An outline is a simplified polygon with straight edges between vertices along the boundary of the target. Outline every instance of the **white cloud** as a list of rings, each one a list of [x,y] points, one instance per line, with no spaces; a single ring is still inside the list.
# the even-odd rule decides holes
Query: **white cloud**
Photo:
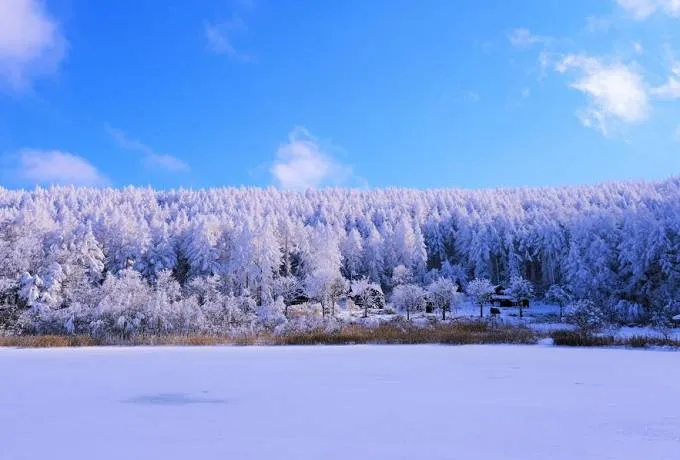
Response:
[[[33,79],[56,71],[65,54],[66,46],[66,40],[62,35],[59,26],[46,10],[43,2],[39,0],[0,0],[0,79],[13,90],[20,90],[29,87]]]
[[[207,41],[208,49],[217,54],[223,54],[235,59],[249,61],[253,58],[247,54],[237,51],[233,44],[233,35],[245,32],[248,28],[241,19],[237,18],[231,21],[219,23],[208,22],[204,22],[204,34]]]
[[[658,12],[664,13],[673,17],[680,17],[680,0],[617,0],[618,5],[628,12],[632,17],[638,20],[643,20]]]
[[[152,167],[157,167],[170,172],[185,172],[190,170],[190,166],[182,160],[176,157],[170,155],[157,153],[149,146],[137,140],[129,138],[125,132],[119,129],[107,125],[106,128],[107,131],[122,149],[139,152],[144,154],[146,163]]]
[[[553,40],[549,37],[547,37],[533,34],[529,29],[523,28],[515,28],[508,36],[508,37],[512,45],[516,47],[529,47],[536,44],[548,44]]]
[[[640,122],[647,118],[649,111],[649,102],[646,86],[642,77],[630,67],[618,62],[605,63],[598,59],[590,56],[571,54],[561,59],[555,66],[556,70],[561,73],[571,71],[577,74],[576,80],[572,82],[570,86],[586,95],[589,101],[588,106],[577,114],[584,125],[595,128],[607,135],[609,131],[608,126],[613,121],[632,123]]]
[[[82,157],[57,150],[47,150],[25,149],[18,152],[16,160],[17,164],[14,169],[15,179],[32,184],[77,185],[87,185],[94,186],[107,184],[108,182],[91,163]]]
[[[274,180],[283,189],[303,190],[329,184],[340,185],[351,177],[351,168],[336,161],[307,130],[301,127],[296,127],[289,135],[288,142],[280,146],[276,153],[276,159],[270,170]]]

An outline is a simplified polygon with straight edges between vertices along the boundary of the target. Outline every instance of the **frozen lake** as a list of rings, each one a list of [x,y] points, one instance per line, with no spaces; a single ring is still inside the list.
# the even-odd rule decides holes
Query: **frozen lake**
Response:
[[[569,349],[535,346],[360,346],[320,347],[105,348],[20,350],[0,348],[0,457],[7,460],[245,459],[429,459],[524,459],[670,459],[680,459],[680,352],[597,349]]]

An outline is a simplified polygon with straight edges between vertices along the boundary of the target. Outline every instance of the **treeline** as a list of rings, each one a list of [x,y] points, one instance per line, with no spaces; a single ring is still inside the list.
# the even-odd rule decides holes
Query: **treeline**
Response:
[[[551,286],[559,286],[573,299],[587,299],[601,306],[614,321],[645,321],[658,311],[675,311],[680,285],[680,179],[656,183],[613,183],[584,187],[481,190],[426,190],[396,189],[368,190],[324,189],[298,193],[273,189],[235,188],[160,191],[147,188],[102,189],[62,187],[24,191],[0,189],[0,306],[22,328],[88,331],[105,330],[222,330],[239,324],[284,323],[287,305],[309,298],[330,309],[353,289],[384,292],[389,298],[396,285],[427,287],[444,278],[463,291],[471,279],[487,279],[493,284],[504,284],[517,277],[531,281],[536,296],[543,296]]]

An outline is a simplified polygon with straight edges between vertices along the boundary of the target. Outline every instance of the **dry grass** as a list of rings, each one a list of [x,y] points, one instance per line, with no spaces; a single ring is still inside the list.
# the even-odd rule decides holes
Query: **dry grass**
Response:
[[[49,347],[65,347],[115,345],[128,346],[152,345],[200,346],[223,345],[309,345],[380,344],[449,344],[453,345],[472,344],[536,344],[536,335],[528,328],[512,326],[494,326],[484,322],[459,322],[451,324],[441,324],[428,327],[418,327],[405,322],[383,324],[374,328],[370,328],[358,325],[347,325],[331,332],[323,329],[301,332],[290,332],[279,335],[265,333],[235,336],[217,335],[193,335],[137,336],[125,339],[117,338],[96,339],[88,336],[25,335],[0,337],[0,346],[32,348]]]
[[[227,345],[254,345],[260,343],[261,336],[248,336],[236,337],[213,335],[177,335],[155,336],[146,335],[127,338],[111,337],[99,338],[83,335],[18,335],[14,336],[0,336],[0,347],[41,348],[96,346],[202,346]]]
[[[386,322],[374,328],[357,325],[347,325],[333,331],[321,329],[302,332],[292,332],[276,335],[267,332],[234,336],[228,335],[167,335],[159,336],[145,335],[128,338],[113,337],[99,338],[83,335],[28,335],[0,336],[0,347],[41,348],[97,346],[107,345],[120,346],[203,346],[226,345],[242,346],[259,345],[334,345],[357,344],[448,344],[452,345],[475,344],[532,344],[537,342],[537,334],[528,328],[508,325],[494,325],[480,321],[463,321],[446,324],[436,324],[429,327],[420,327],[404,321]],[[669,347],[680,348],[680,340],[643,336],[634,336],[626,338],[592,335],[585,336],[575,331],[558,330],[551,333],[555,345],[562,346],[596,347],[600,346],[623,346],[636,348],[659,347]]]
[[[509,326],[493,327],[481,322],[460,323],[441,325],[425,328],[407,325],[384,324],[372,329],[354,325],[347,326],[332,332],[322,330],[300,333],[291,333],[274,337],[274,343],[284,345],[303,345],[326,344],[330,345],[347,344],[447,344],[457,345],[468,344],[531,344],[536,342],[536,338],[532,331],[526,328]]]
[[[643,336],[635,336],[623,338],[616,338],[612,336],[592,336],[594,335],[585,336],[575,331],[553,331],[552,336],[555,345],[564,346],[592,347],[605,346],[620,346],[636,348],[661,347],[669,347],[680,348],[680,340],[670,338],[666,338]]]
[[[18,336],[0,336],[0,346],[7,347],[38,348],[76,347],[102,345],[102,342],[92,337],[80,335],[67,336],[57,335],[22,335]]]
[[[610,336],[606,336],[586,335],[575,331],[567,330],[560,330],[552,332],[553,344],[560,346],[588,347],[599,346],[611,346],[615,344],[614,338]]]
[[[633,336],[626,339],[621,339],[617,340],[617,343],[636,348],[659,347],[667,347],[680,348],[680,340],[668,338],[641,336]]]

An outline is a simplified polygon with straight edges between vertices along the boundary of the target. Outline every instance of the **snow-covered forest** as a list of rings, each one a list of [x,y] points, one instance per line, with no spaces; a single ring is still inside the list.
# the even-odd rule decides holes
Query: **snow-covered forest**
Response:
[[[380,308],[382,294],[399,310],[421,309],[425,297],[437,308],[437,296],[450,296],[457,290],[472,294],[487,282],[508,286],[511,279],[530,282],[522,285],[537,298],[562,293],[571,301],[586,299],[597,305],[610,322],[647,322],[657,314],[676,314],[680,282],[680,178],[657,183],[620,183],[564,188],[474,190],[429,190],[393,189],[371,190],[330,189],[289,192],[275,189],[235,188],[160,191],[147,188],[100,189],[64,187],[26,191],[0,189],[0,311],[5,311],[4,320],[25,331],[63,333],[155,333],[222,332],[236,327],[275,326],[285,322],[291,303],[333,315],[337,303],[349,297],[359,304]]]

